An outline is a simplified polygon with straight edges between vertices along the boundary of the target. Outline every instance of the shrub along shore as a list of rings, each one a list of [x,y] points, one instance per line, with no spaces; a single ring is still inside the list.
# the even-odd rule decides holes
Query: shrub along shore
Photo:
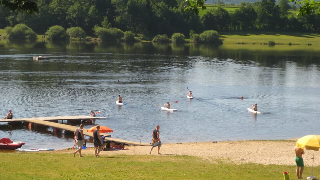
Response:
[[[290,172],[290,179],[296,179],[295,172],[295,159],[294,148],[296,140],[273,141],[269,140],[267,141],[231,141],[219,142],[191,143],[163,144],[160,150],[161,155],[157,155],[156,148],[150,156],[150,146],[125,147],[129,150],[106,151],[102,151],[99,158],[94,157],[94,149],[89,147],[83,151],[84,157],[80,158],[78,155],[74,158],[72,154],[73,149],[60,150],[51,152],[33,153],[22,152],[8,153],[3,153],[0,165],[0,174],[2,179],[226,179],[230,180],[237,179],[246,179],[251,180],[261,179],[266,180],[283,179],[283,172]],[[304,178],[311,175],[313,160],[312,162],[313,152],[315,157],[314,164],[313,175],[320,178],[320,153],[306,150],[304,157],[305,165]]]
[[[216,31],[204,31],[211,34],[208,35],[204,34],[202,38],[210,41],[215,42],[219,44],[229,44],[254,45],[271,45],[269,46],[278,45],[290,45],[295,46],[295,45],[320,46],[320,34],[308,33],[294,33],[260,32],[252,32],[234,33],[230,32],[218,34]],[[131,32],[126,32],[122,34],[125,40],[121,42],[147,42],[172,43],[208,43],[200,40],[202,36],[193,32],[190,33],[191,39],[187,39],[184,35],[180,33],[174,33],[170,39],[167,35],[157,35],[151,40],[145,37],[141,36],[136,36]],[[5,29],[0,29],[0,40],[9,39]],[[87,36],[81,40],[90,41],[101,41],[101,38]],[[43,41],[43,37],[46,37],[46,35],[37,35],[37,41]],[[80,40],[80,38],[73,38],[72,40]],[[69,35],[70,33],[71,30],[69,28]],[[207,38],[211,36],[211,39]],[[116,32],[113,34],[117,34],[117,31]],[[83,32],[81,36],[83,37]]]

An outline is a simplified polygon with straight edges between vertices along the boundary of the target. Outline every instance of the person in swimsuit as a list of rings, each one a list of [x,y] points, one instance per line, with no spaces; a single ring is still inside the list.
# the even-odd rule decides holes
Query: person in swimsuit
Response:
[[[4,117],[4,119],[12,119],[13,117],[12,111],[10,109],[7,115],[7,116]]]
[[[242,101],[244,99],[242,95],[240,98]]]
[[[99,157],[100,149],[100,148],[102,145],[100,133],[100,128],[99,124],[96,128],[96,129],[93,133],[93,138],[95,150],[95,156],[98,157]]]
[[[160,148],[162,144],[160,139],[159,136],[160,132],[159,131],[160,127],[161,126],[157,125],[155,130],[153,131],[152,135],[153,139],[152,140],[152,149],[151,147],[150,153],[150,155],[154,147],[158,146],[158,154],[160,154]]]
[[[83,124],[80,124],[80,128],[79,128],[74,132],[75,140],[76,138],[76,143],[78,147],[78,151],[77,149],[73,154],[74,158],[76,156],[74,155],[78,152],[79,152],[79,156],[82,157],[83,157],[81,153],[81,152],[83,145],[84,138],[83,131]]]
[[[165,104],[164,104],[166,108],[170,109],[170,103],[168,102]]]
[[[295,145],[295,150],[294,148],[296,156],[295,159],[297,168],[296,169],[296,174],[298,179],[303,179],[302,176],[302,175],[304,168],[304,162],[302,156],[304,154],[304,150],[303,149],[296,146]]]
[[[252,104],[253,108],[251,108],[255,111],[257,111],[257,103],[253,105]]]
[[[90,116],[95,117],[96,116],[93,110],[91,110],[91,112]]]
[[[189,91],[188,96],[191,97],[192,97],[192,91]]]
[[[121,98],[119,94],[118,96],[117,100],[118,98],[118,103],[122,103],[122,96]]]

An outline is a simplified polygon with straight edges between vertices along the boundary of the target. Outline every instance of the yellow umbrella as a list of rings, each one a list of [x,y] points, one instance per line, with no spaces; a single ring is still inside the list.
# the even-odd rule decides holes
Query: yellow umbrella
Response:
[[[297,142],[296,141],[296,146],[303,149],[306,148],[308,150],[310,150],[319,151],[320,145],[320,136],[318,135],[309,135],[299,138]],[[311,177],[313,177],[313,172],[314,156],[314,152],[313,155],[313,159],[312,157],[313,161],[312,168],[312,173]]]
[[[320,136],[318,135],[309,135],[302,137],[296,142],[296,146],[303,149],[306,148],[308,150],[310,150],[319,151],[320,145]]]

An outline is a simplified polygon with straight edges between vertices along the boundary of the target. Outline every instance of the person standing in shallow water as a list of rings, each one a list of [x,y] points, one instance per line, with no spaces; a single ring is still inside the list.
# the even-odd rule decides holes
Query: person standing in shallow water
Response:
[[[296,146],[295,145],[295,150],[296,158],[295,156],[296,166],[297,166],[296,169],[296,174],[298,179],[303,179],[302,176],[302,175],[304,168],[304,162],[302,156],[304,154],[304,150],[303,149]]]
[[[160,148],[162,144],[159,136],[160,132],[159,131],[160,127],[161,126],[157,125],[155,130],[153,131],[152,136],[153,137],[152,142],[152,147],[150,151],[150,155],[154,147],[158,146],[158,154],[160,154]]]

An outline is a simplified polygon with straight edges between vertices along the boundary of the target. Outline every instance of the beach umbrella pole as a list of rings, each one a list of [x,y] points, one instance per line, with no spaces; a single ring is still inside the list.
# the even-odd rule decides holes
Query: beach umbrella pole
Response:
[[[313,152],[313,158],[312,171],[312,178],[313,176],[313,171],[314,159],[314,150]]]

